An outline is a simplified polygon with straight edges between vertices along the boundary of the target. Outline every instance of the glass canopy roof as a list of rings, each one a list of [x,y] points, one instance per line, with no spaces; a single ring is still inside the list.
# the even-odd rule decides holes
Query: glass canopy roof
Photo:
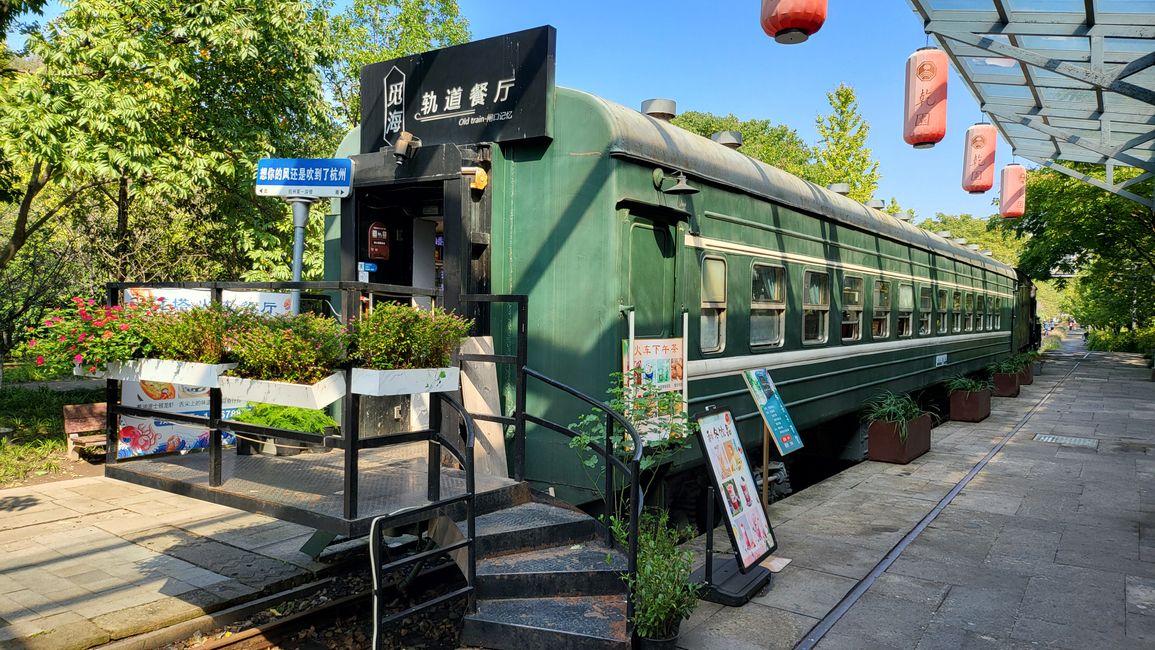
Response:
[[[947,54],[984,111],[1019,156],[1076,176],[1154,208],[1152,197],[1138,197],[1115,185],[1112,178],[1115,164],[1143,169],[1145,180],[1155,174],[1155,0],[907,0]],[[1063,166],[1061,161],[1107,164],[1107,184],[1088,178]]]

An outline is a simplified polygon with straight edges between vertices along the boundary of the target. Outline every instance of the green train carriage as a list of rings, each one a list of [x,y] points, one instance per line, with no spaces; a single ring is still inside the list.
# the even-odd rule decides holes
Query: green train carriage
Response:
[[[732,408],[748,450],[761,446],[761,422],[739,373],[748,368],[769,367],[796,424],[804,430],[860,409],[863,402],[883,390],[914,391],[959,373],[975,371],[1027,345],[1033,311],[1030,285],[1014,269],[665,122],[583,92],[556,87],[551,112],[552,138],[488,144],[448,144],[416,150],[410,165],[394,165],[386,152],[361,151],[353,133],[338,151],[358,161],[354,194],[327,223],[327,277],[444,288],[446,303],[483,318],[500,353],[514,351],[508,310],[487,311],[453,301],[460,292],[528,295],[529,366],[596,397],[605,394],[610,374],[620,369],[628,312],[633,312],[637,337],[682,336],[683,313],[688,315],[690,410],[712,405]],[[594,499],[590,478],[562,437],[530,427],[526,441],[526,477],[576,503]],[[574,422],[584,409],[531,386],[526,410],[557,422]],[[398,255],[367,273],[360,264],[372,244],[370,226],[387,227]],[[668,194],[662,176],[680,171],[699,192],[692,195]],[[697,450],[679,456],[670,474],[698,466]],[[512,375],[503,374],[506,412],[513,404]],[[477,168],[487,171],[488,184],[479,190]]]

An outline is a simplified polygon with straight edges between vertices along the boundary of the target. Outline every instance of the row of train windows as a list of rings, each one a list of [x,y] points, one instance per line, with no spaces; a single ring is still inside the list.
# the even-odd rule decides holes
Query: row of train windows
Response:
[[[1002,298],[937,288],[937,310],[932,287],[918,286],[918,311],[915,310],[915,284],[898,283],[897,311],[892,310],[894,282],[872,279],[873,297],[869,328],[873,340],[888,339],[894,333],[901,338],[914,336],[916,329],[919,336],[1001,329]],[[786,307],[786,277],[784,267],[754,263],[752,277],[749,336],[751,347],[775,347],[783,344]],[[700,345],[702,352],[719,352],[725,347],[725,315],[727,307],[726,261],[720,258],[707,257],[703,259]],[[802,314],[803,344],[822,344],[829,341],[830,273],[806,270],[804,274]],[[849,344],[863,339],[865,280],[861,277],[842,275],[841,341]]]

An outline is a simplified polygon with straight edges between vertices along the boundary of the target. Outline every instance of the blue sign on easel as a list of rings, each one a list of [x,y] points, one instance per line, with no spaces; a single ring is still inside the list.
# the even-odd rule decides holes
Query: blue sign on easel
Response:
[[[767,369],[756,369],[743,372],[743,377],[761,413],[765,423],[780,454],[784,455],[799,450],[804,446],[796,428],[790,417]]]

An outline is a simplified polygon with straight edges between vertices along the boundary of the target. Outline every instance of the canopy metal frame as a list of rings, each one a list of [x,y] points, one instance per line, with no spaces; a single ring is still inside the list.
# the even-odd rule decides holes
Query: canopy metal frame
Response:
[[[1112,13],[1119,5],[1111,0],[907,0],[915,12],[922,18],[925,32],[934,36],[977,101],[1017,156],[1101,188],[1155,210],[1155,197],[1142,196],[1127,188],[1155,177],[1155,0],[1147,13]],[[1106,181],[1074,170],[1058,161],[1104,164]],[[1135,167],[1144,173],[1118,185],[1114,180],[1115,166]]]

